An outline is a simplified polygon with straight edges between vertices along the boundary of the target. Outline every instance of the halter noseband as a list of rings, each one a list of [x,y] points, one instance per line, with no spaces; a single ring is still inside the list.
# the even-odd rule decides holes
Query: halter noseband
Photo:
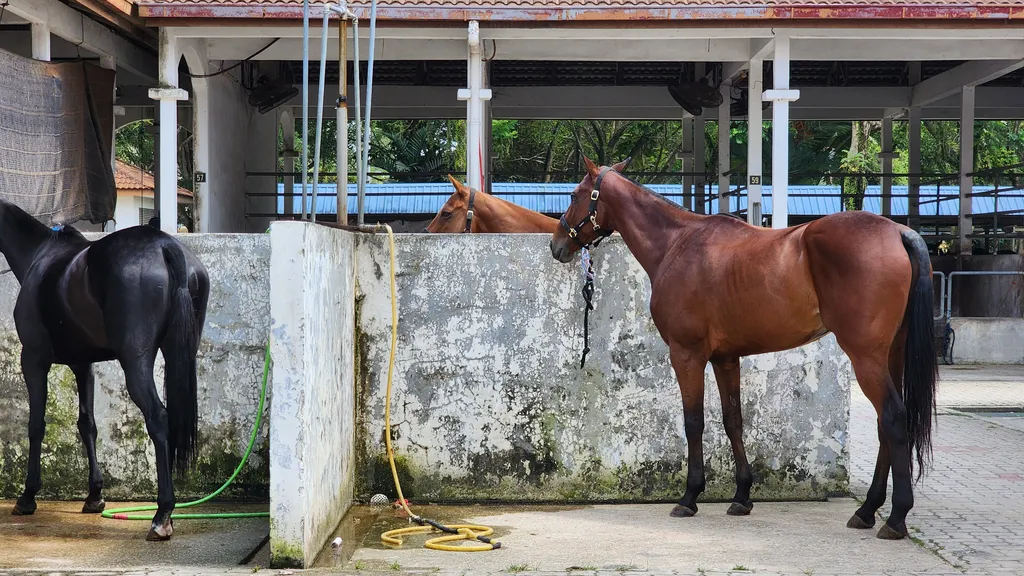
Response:
[[[598,205],[598,201],[600,194],[600,186],[603,179],[607,172],[612,169],[609,167],[603,167],[600,171],[591,193],[589,210],[586,216],[574,227],[570,227],[565,218],[565,213],[561,216],[559,221],[561,226],[567,231],[569,237],[578,245],[584,248],[590,246],[581,242],[578,237],[580,232],[587,223],[591,223],[595,232],[597,237],[593,243],[595,247],[606,237],[610,236],[614,232],[609,229],[603,229],[597,224]]]
[[[476,189],[470,188],[470,193],[467,212],[465,228],[463,233],[467,233],[471,232],[471,228],[472,222],[474,215],[474,202],[476,193]]]

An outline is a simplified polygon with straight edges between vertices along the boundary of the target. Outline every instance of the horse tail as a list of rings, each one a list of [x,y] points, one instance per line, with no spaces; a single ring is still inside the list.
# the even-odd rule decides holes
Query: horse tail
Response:
[[[173,242],[163,245],[163,252],[170,276],[171,299],[170,322],[162,347],[165,352],[165,382],[169,428],[169,439],[170,457],[179,473],[184,473],[194,464],[198,429],[198,397],[197,390],[196,357],[198,350],[199,333],[196,328],[196,320],[192,294],[189,288],[189,278],[188,267],[182,247]]]
[[[910,258],[914,274],[904,321],[908,328],[904,360],[903,399],[907,416],[908,433],[911,451],[916,451],[919,479],[932,453],[932,421],[936,411],[936,390],[938,371],[934,331],[933,306],[934,293],[931,264],[926,244],[917,232],[905,229],[901,234],[903,244]]]

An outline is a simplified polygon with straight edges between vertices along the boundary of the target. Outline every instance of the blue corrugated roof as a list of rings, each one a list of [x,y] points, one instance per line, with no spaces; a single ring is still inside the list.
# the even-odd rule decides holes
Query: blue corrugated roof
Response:
[[[450,183],[402,183],[368,184],[365,210],[366,214],[435,214],[450,196],[453,189]],[[501,198],[532,210],[547,213],[562,213],[568,205],[568,195],[575,187],[576,183],[494,183],[492,193]],[[821,185],[794,185],[789,187],[789,213],[794,216],[820,216],[840,211],[839,186]],[[936,187],[921,188],[922,205],[920,209],[921,215],[935,215],[937,206],[941,216],[954,216],[958,214],[959,198],[953,198],[937,203],[928,201],[936,196]],[[320,184],[318,191],[317,214],[335,214],[336,201],[333,195],[336,189],[333,184]],[[892,216],[903,216],[907,214],[907,186],[893,185]],[[661,184],[648,186],[677,204],[682,202],[682,186],[678,184]],[[974,215],[994,212],[993,197],[974,197],[972,201]],[[999,211],[1024,210],[1024,198],[999,198]],[[762,214],[772,215],[772,186],[764,186]],[[869,197],[864,200],[864,210],[876,213],[881,212],[881,198]],[[355,214],[357,208],[357,188],[355,184],[349,184],[348,211]],[[301,210],[301,183],[295,186],[294,210],[297,214]],[[278,184],[277,213],[284,213],[283,184]],[[710,213],[718,212],[717,185],[712,187]],[[958,195],[959,189],[955,186],[944,186],[938,191],[941,196]],[[880,194],[880,186],[875,185],[867,187],[867,194]],[[974,186],[975,193],[991,190],[992,186]],[[743,196],[738,199],[740,209],[746,209],[747,197]],[[730,210],[735,211],[737,199],[732,197]]]

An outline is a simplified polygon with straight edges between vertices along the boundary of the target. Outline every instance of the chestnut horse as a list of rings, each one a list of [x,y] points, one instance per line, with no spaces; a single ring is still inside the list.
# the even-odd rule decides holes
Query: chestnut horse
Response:
[[[850,359],[861,389],[876,409],[880,446],[873,480],[865,501],[846,525],[852,528],[870,529],[885,498],[890,467],[894,480],[891,514],[876,536],[887,540],[907,537],[906,517],[913,505],[911,453],[916,450],[919,476],[931,454],[931,430],[938,370],[934,340],[932,270],[925,242],[914,230],[864,211],[844,212],[785,229],[764,229],[724,215],[705,216],[691,213],[625,178],[613,168],[599,168],[587,158],[587,175],[574,191],[571,202],[550,242],[551,255],[562,263],[571,261],[576,250],[616,231],[651,279],[650,311],[657,328],[669,348],[671,362],[681,390],[688,452],[688,473],[685,493],[670,514],[679,517],[694,516],[705,482],[703,450],[705,365],[711,361],[722,401],[724,426],[736,461],[736,492],[728,514],[747,515],[752,509],[750,491],[754,478],[743,447],[740,395],[740,357],[795,348],[832,333]]]
[[[459,233],[463,232],[484,233],[553,233],[558,225],[558,220],[490,195],[471,189],[449,175],[448,178],[455,188],[454,192],[442,207],[425,230],[430,233]]]

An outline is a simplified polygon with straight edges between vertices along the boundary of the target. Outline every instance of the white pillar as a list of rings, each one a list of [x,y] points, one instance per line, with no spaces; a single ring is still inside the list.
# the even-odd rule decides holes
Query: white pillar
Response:
[[[159,152],[157,163],[159,167],[156,182],[159,193],[159,202],[158,211],[161,231],[171,234],[177,234],[177,103],[188,99],[188,93],[178,87],[178,65],[180,58],[176,40],[165,28],[161,28],[159,42],[159,72],[160,88],[149,89],[149,97],[159,102]]]
[[[882,122],[881,147],[881,152],[877,155],[881,161],[881,170],[884,175],[881,178],[881,214],[884,216],[891,216],[892,212],[892,177],[890,176],[894,157],[892,139],[892,118],[883,118]]]
[[[912,175],[908,179],[908,225],[915,230],[919,230],[920,222],[918,217],[920,213],[920,187],[921,177],[913,175],[921,173],[921,143],[922,111],[920,107],[910,107],[908,121],[908,170]],[[915,85],[921,81],[921,62],[910,62],[910,85]]]
[[[727,173],[731,168],[731,85],[724,81],[720,88],[723,101],[718,110],[718,198],[719,204],[718,213],[731,213],[731,199],[729,195],[730,177]]]
[[[960,149],[960,187],[959,218],[958,222],[960,246],[960,255],[968,255],[972,253],[971,241],[967,236],[973,232],[972,215],[972,197],[968,195],[973,191],[973,177],[967,174],[973,172],[974,138],[975,86],[966,86],[961,89]]]
[[[294,215],[294,197],[295,178],[294,174],[298,169],[296,165],[297,154],[294,147],[295,139],[295,118],[290,111],[286,110],[281,113],[281,124],[283,145],[281,155],[284,160],[283,168],[286,173],[283,177],[283,197],[284,201],[283,214],[288,215]],[[346,175],[339,178],[345,179],[347,175],[347,154],[339,157],[339,173]],[[344,219],[338,221],[344,223]],[[341,166],[344,161],[344,167]]]
[[[706,124],[703,109],[701,115],[694,118],[693,123],[693,158],[694,172],[699,174],[694,177],[694,211],[699,214],[707,213],[706,199],[707,200],[705,188],[709,179],[704,175],[707,171],[706,152]],[[695,64],[695,79],[699,79],[705,75],[705,65],[702,61]]]
[[[479,23],[475,20],[469,22],[468,31],[468,45],[469,49],[468,66],[468,88],[458,90],[458,99],[467,101],[467,133],[466,137],[467,171],[467,185],[482,191],[484,187],[482,167],[483,117],[483,102],[491,99],[491,90],[482,88],[483,80],[483,68],[479,30]]]
[[[45,23],[31,23],[32,57],[37,60],[47,61],[51,61],[51,38],[49,25]]]
[[[747,222],[755,226],[762,226],[762,192],[763,162],[762,147],[763,143],[762,134],[763,120],[762,116],[763,62],[759,59],[752,59],[749,64],[748,77],[748,131],[747,154]]]
[[[680,152],[678,156],[682,161],[681,168],[683,173],[682,182],[682,192],[681,205],[686,208],[692,210],[694,206],[693,185],[694,181],[694,177],[689,174],[693,172],[694,161],[693,134],[693,119],[684,115],[681,121],[681,126],[682,140]]]
[[[799,99],[799,91],[789,89],[790,55],[790,39],[784,35],[774,39],[773,89],[765,92],[762,99],[773,101],[772,139],[772,191],[773,200],[772,227],[777,229],[788,227],[788,180],[789,158],[789,102]]]

